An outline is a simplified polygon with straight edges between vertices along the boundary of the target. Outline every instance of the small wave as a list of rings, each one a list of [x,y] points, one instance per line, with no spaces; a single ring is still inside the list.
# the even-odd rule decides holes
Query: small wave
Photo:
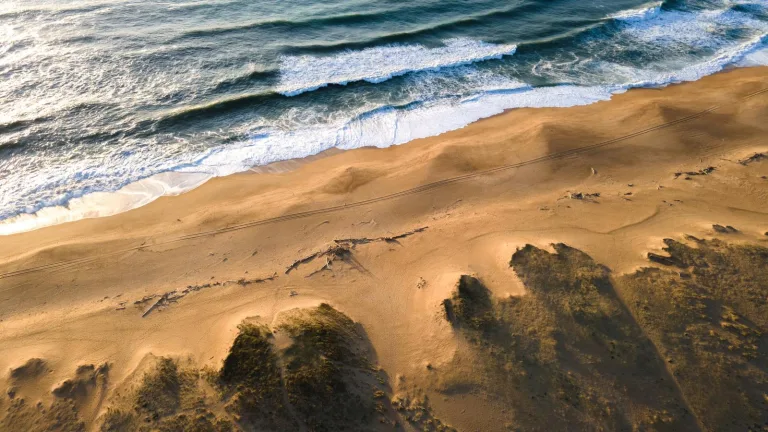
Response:
[[[647,4],[640,8],[628,10],[613,14],[608,17],[610,19],[626,22],[630,22],[641,21],[656,17],[661,13],[663,2],[660,1],[649,4]]]
[[[74,5],[67,7],[48,7],[44,6],[40,7],[32,7],[17,9],[12,9],[5,11],[0,11],[0,19],[9,18],[16,18],[34,16],[46,14],[63,16],[63,15],[94,12],[106,7],[106,4],[88,4],[86,5]]]
[[[187,31],[175,39],[196,38],[223,35],[233,33],[237,33],[260,29],[281,29],[285,30],[298,29],[304,29],[310,26],[316,26],[320,27],[328,25],[334,25],[352,23],[363,25],[375,21],[388,13],[395,12],[392,10],[381,10],[367,13],[353,13],[316,17],[308,19],[273,19],[259,20],[253,22],[228,26],[197,29]]]
[[[279,70],[275,69],[263,69],[253,68],[246,73],[242,75],[229,78],[216,83],[211,90],[212,93],[216,93],[230,89],[245,86],[253,82],[269,80],[276,78],[279,74]]]
[[[350,13],[316,17],[308,19],[269,19],[234,25],[190,30],[174,38],[173,42],[189,38],[213,37],[222,35],[260,30],[275,30],[282,31],[305,30],[309,27],[323,28],[334,25],[344,25],[365,26],[384,21],[396,13],[407,13],[412,8],[400,7],[396,9],[384,9],[363,13]],[[306,45],[298,48],[308,50],[336,49],[378,45],[400,41],[410,37],[414,37],[471,24],[480,23],[487,19],[501,18],[515,14],[530,12],[541,7],[535,4],[526,4],[511,7],[499,8],[472,14],[412,29],[370,37],[365,40],[351,43]],[[422,8],[414,7],[413,12],[423,12]]]
[[[191,10],[204,9],[225,6],[233,5],[241,2],[243,0],[226,0],[215,2],[207,0],[201,1],[194,1],[179,3],[159,3],[156,5],[166,7],[170,10],[184,10],[188,11]]]
[[[255,104],[255,103],[278,96],[279,94],[267,91],[267,92],[241,94],[218,99],[210,102],[197,105],[188,106],[168,111],[162,113],[153,120],[156,127],[163,127],[214,115],[222,115],[237,109]]]
[[[400,44],[412,40],[431,36],[437,38],[442,34],[447,34],[472,25],[485,23],[488,19],[502,19],[517,15],[534,12],[544,6],[537,3],[530,3],[511,7],[495,9],[487,11],[463,16],[459,18],[436,22],[428,25],[394,32],[388,32],[384,34],[372,34],[360,40],[347,40],[336,42],[321,42],[286,45],[282,47],[283,52],[292,55],[327,53],[345,50],[361,50],[378,46]],[[583,20],[572,24],[579,26],[583,26]]]
[[[658,87],[674,83],[689,81],[694,81],[722,70],[726,67],[733,64],[738,64],[751,54],[763,50],[768,40],[768,33],[766,33],[751,39],[738,45],[720,51],[713,57],[706,61],[697,64],[684,67],[677,71],[665,72],[649,72],[639,71],[638,76],[642,78],[625,86],[628,88],[639,87]]]
[[[116,199],[95,190],[84,190],[42,203],[33,210],[37,215],[23,215],[0,222],[0,235],[13,233],[90,216],[112,214],[143,205],[161,195],[191,189],[211,177],[228,175],[277,161],[305,157],[331,148],[350,149],[366,146],[387,147],[461,128],[473,122],[514,108],[563,107],[589,104],[609,99],[614,95],[635,87],[657,87],[677,82],[694,80],[718,71],[755,53],[764,53],[768,35],[764,34],[731,49],[724,50],[710,60],[675,71],[637,71],[637,79],[625,84],[594,86],[565,85],[536,87],[506,79],[484,81],[484,90],[465,97],[446,96],[433,100],[418,100],[402,105],[372,106],[353,114],[345,121],[293,130],[260,130],[247,139],[214,148],[184,161],[166,164],[162,171],[172,175],[161,182],[162,187],[147,188],[141,181],[134,189],[141,191],[140,199],[125,201],[125,196],[134,197],[135,193],[121,193]],[[131,174],[133,178],[149,178],[152,183],[158,174],[146,172],[144,165],[135,165]],[[121,207],[105,207],[104,202],[117,202]],[[116,190],[128,183],[123,182],[108,190]],[[100,206],[99,211],[94,211],[92,206]],[[174,173],[182,173],[181,177],[175,177]],[[223,103],[239,103],[235,100]],[[198,107],[204,110],[212,107]]]
[[[718,49],[733,43],[728,35],[738,31],[753,36],[757,33],[761,34],[768,31],[768,22],[756,19],[753,15],[735,10],[731,7],[726,9],[701,11],[666,11],[650,19],[630,21],[621,29],[622,33],[633,37],[643,42],[668,48],[686,49],[692,47],[697,48]]]
[[[330,85],[345,85],[351,82],[364,81],[372,83],[380,83],[393,77],[421,71],[431,71],[495,59],[500,59],[504,56],[513,55],[517,47],[511,44],[497,45],[469,39],[457,39],[446,40],[443,47],[429,48],[422,45],[390,45],[354,51],[350,50],[330,56],[281,56],[280,61],[280,81],[277,92],[287,96],[293,96]]]

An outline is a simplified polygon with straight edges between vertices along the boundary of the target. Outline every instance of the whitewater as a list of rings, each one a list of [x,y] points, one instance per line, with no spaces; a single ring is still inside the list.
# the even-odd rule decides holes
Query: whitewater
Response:
[[[145,205],[158,197],[186,192],[217,176],[225,176],[275,162],[314,155],[333,148],[387,147],[461,128],[473,122],[515,108],[566,107],[596,103],[633,88],[654,87],[695,80],[727,68],[768,65],[768,2],[721,2],[629,3],[616,11],[605,11],[608,6],[580,9],[577,2],[556,2],[554,9],[573,12],[567,21],[543,4],[525,2],[506,10],[493,9],[451,12],[428,2],[415,2],[395,26],[391,21],[399,6],[350,14],[360,3],[343,1],[340,6],[314,5],[299,18],[286,6],[267,11],[258,24],[217,24],[211,30],[190,32],[183,18],[176,32],[163,29],[163,19],[171,13],[220,13],[226,23],[244,4],[235,0],[224,2],[169,2],[164,8],[148,2],[82,2],[64,9],[42,1],[14,8],[13,2],[0,11],[0,94],[0,234],[10,234],[83,218],[105,216]],[[158,19],[140,38],[119,20],[138,9]],[[55,33],[52,29],[70,29],[97,22],[96,30]],[[120,51],[105,51],[90,42],[97,35],[102,44],[116,44]],[[44,24],[38,28],[24,28],[32,18]]]

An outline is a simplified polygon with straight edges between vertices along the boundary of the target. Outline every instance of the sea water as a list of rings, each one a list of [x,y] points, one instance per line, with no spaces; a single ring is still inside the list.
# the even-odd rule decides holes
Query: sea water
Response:
[[[0,3],[0,234],[8,234],[68,220],[110,214],[148,203],[160,195],[183,192],[209,179],[277,161],[308,156],[332,148],[385,147],[463,127],[473,121],[516,107],[563,107],[595,103],[634,87],[654,87],[698,79],[729,66],[768,65],[768,0],[672,0],[648,3],[641,0],[410,0],[277,0],[6,0]]]

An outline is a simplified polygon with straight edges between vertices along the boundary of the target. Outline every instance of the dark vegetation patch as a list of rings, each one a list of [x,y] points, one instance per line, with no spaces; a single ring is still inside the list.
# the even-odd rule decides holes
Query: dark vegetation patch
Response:
[[[73,432],[86,431],[86,426],[81,411],[90,401],[103,396],[103,390],[107,383],[108,365],[95,366],[85,365],[78,367],[74,377],[66,380],[52,391],[53,401],[49,404],[41,402],[32,402],[22,394],[18,393],[19,386],[38,385],[37,380],[49,371],[47,364],[43,359],[34,358],[27,361],[24,365],[10,370],[9,381],[12,385],[7,394],[10,400],[0,424],[0,431],[54,431]]]
[[[273,335],[267,327],[250,324],[243,324],[239,327],[240,331],[234,342],[219,374],[220,384],[230,400],[229,410],[235,414],[241,424],[273,430],[297,429],[298,423],[290,411],[286,403],[277,355],[271,341]]]
[[[136,395],[135,410],[142,414],[146,414],[148,420],[156,420],[163,416],[169,415],[175,412],[180,406],[180,395],[182,384],[182,378],[180,375],[178,366],[175,361],[169,358],[160,358],[156,368],[145,375]]]
[[[41,404],[32,405],[23,398],[15,398],[10,404],[0,425],[0,430],[7,431],[44,432],[52,431],[63,432],[86,432],[85,423],[80,419],[74,401],[66,399],[57,399],[50,406],[46,407]]]
[[[395,398],[392,402],[393,407],[400,413],[404,420],[417,430],[425,432],[457,432],[454,428],[445,424],[439,419],[435,417],[426,396],[412,397],[403,395]]]
[[[80,402],[87,398],[97,389],[106,387],[108,378],[109,368],[109,364],[103,364],[97,367],[93,365],[82,365],[78,367],[74,378],[65,381],[52,391],[56,397],[71,399]]]
[[[388,411],[381,401],[374,400],[374,393],[378,390],[373,368],[368,359],[372,350],[360,327],[345,315],[325,303],[314,309],[296,312],[288,316],[279,327],[279,331],[287,332],[293,343],[281,353],[284,367],[284,382],[288,400],[298,416],[310,431],[358,430],[366,428],[376,416],[377,412],[384,414]]]
[[[220,370],[203,373],[195,369],[181,367],[178,362],[168,358],[160,358],[155,366],[143,376],[141,383],[131,397],[135,404],[128,411],[110,408],[102,419],[101,431],[169,431],[222,432],[242,429],[248,431],[276,430],[337,431],[362,431],[394,426],[403,421],[391,404],[386,377],[368,361],[373,351],[362,328],[345,315],[326,304],[311,309],[298,309],[285,314],[274,331],[265,326],[243,323]],[[439,424],[427,414],[429,408],[421,407],[420,424]],[[276,344],[276,334],[285,339],[283,344]],[[213,396],[204,390],[207,384],[213,392]]]
[[[137,421],[136,417],[133,413],[111,408],[109,408],[104,416],[100,430],[104,432],[130,431],[138,429]]]
[[[15,383],[23,380],[36,378],[48,371],[47,363],[43,360],[38,358],[31,358],[24,365],[11,369],[10,375],[11,381]]]
[[[152,368],[143,375],[139,384],[130,397],[132,404],[128,409],[109,408],[101,419],[101,432],[158,431],[164,432],[181,431],[208,432],[228,432],[233,430],[233,424],[229,419],[218,417],[209,410],[210,406],[215,403],[215,398],[208,394],[204,385],[205,379],[199,370],[189,367],[183,367],[176,361],[170,358],[160,357]]]
[[[689,236],[690,246],[667,238],[665,250],[676,270],[649,268],[618,278],[617,286],[639,324],[655,343],[698,418],[705,428],[711,430],[765,430],[768,425],[768,307],[768,248],[749,245],[733,245],[717,240],[706,241]]]
[[[738,233],[739,231],[735,228],[729,225],[728,226],[724,226],[717,224],[713,224],[713,229],[717,232],[723,234],[729,234]]]
[[[526,296],[495,300],[479,280],[468,276],[462,277],[452,298],[445,306],[453,324],[467,340],[483,368],[481,384],[494,400],[500,400],[514,412],[511,428],[518,430],[540,430],[543,424],[552,430],[696,430],[695,419],[686,410],[686,406],[653,346],[619,299],[612,285],[608,269],[596,263],[586,254],[562,244],[557,244],[555,255],[530,245],[515,252],[510,263],[530,292]]]
[[[348,317],[327,304],[322,304],[316,308],[295,310],[285,314],[273,332],[266,327],[249,324],[241,325],[240,331],[218,376],[218,380],[231,402],[229,408],[241,426],[249,430],[363,431],[383,426],[394,427],[406,420],[426,431],[447,431],[451,430],[432,416],[430,408],[425,405],[399,404],[396,411],[390,401],[391,395],[386,376],[375,368],[371,361],[373,350],[362,328]],[[276,338],[284,338],[286,342],[282,348],[276,348]]]
[[[444,304],[448,319],[455,326],[465,326],[471,329],[482,331],[490,331],[497,325],[494,315],[493,305],[487,289],[478,279],[467,275],[462,275],[452,296],[451,299],[445,300]]]

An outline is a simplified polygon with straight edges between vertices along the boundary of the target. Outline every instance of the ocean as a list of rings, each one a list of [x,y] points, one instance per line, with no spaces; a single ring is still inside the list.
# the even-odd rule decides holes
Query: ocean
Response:
[[[768,65],[768,0],[673,0],[649,3],[636,0],[408,0],[269,0],[4,0],[0,5],[0,235],[74,219],[112,213],[145,204],[161,195],[183,192],[207,180],[273,162],[313,155],[332,148],[386,147],[460,128],[474,121],[516,107],[563,107],[595,103],[634,87],[654,87],[701,78],[730,66]]]

